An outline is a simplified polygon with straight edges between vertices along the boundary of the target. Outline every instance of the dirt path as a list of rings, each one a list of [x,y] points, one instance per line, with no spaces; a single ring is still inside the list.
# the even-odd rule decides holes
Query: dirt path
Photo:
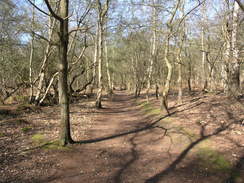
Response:
[[[11,147],[15,145],[11,156],[16,157],[8,160],[6,168],[0,169],[3,176],[1,182],[19,182],[82,183],[187,183],[220,183],[233,179],[237,183],[244,183],[244,142],[242,134],[244,130],[239,121],[244,119],[242,110],[235,110],[230,102],[217,97],[200,96],[185,98],[185,103],[171,108],[173,115],[164,117],[159,109],[158,101],[152,99],[150,104],[146,104],[144,98],[135,99],[123,91],[117,91],[112,98],[104,98],[104,109],[96,110],[92,107],[86,112],[82,111],[85,101],[71,105],[71,120],[74,138],[83,140],[81,144],[74,144],[65,149],[39,149],[16,156],[15,152],[21,147],[21,143],[25,141],[33,141],[33,134],[42,132],[49,135],[58,132],[58,108],[51,107],[39,114],[27,114],[29,123],[23,125],[22,130],[33,125],[32,130],[11,138]],[[230,122],[234,122],[236,126],[230,129],[219,128]],[[92,123],[84,123],[79,121],[89,119],[92,115]],[[4,151],[2,158],[4,160],[11,154]],[[19,129],[15,128],[14,134],[19,134]],[[36,126],[29,122],[35,122]],[[84,124],[86,128],[80,127]],[[58,134],[54,134],[55,139]]]
[[[134,133],[133,130],[142,128],[151,122],[146,119],[138,107],[136,107],[135,100],[124,92],[116,92],[112,100],[104,102],[104,109],[99,110],[96,114],[96,118],[94,123],[87,133],[88,139],[100,139],[100,137],[107,137],[109,138],[92,144],[85,144],[79,145],[72,151],[72,155],[68,152],[63,158],[62,167],[58,172],[55,172],[55,177],[51,177],[48,181],[53,182],[79,182],[99,183],[112,182],[116,183],[123,182],[142,182],[154,172],[156,171],[156,165],[157,161],[156,157],[163,158],[160,154],[163,147],[158,145],[163,138],[164,134],[164,130],[160,129],[145,129],[140,132]],[[130,131],[133,132],[130,134],[122,134]],[[154,163],[153,168],[151,163]]]
[[[62,159],[60,169],[55,172],[54,175],[42,182],[66,182],[79,183],[83,182],[96,183],[138,183],[147,182],[180,183],[184,182],[209,183],[221,182],[230,176],[223,169],[226,167],[221,167],[225,162],[220,162],[220,170],[207,170],[206,166],[199,167],[198,159],[190,153],[196,146],[210,137],[197,137],[191,134],[183,128],[178,128],[177,123],[173,117],[168,121],[164,119],[152,127],[143,128],[162,116],[161,114],[158,118],[147,117],[133,97],[129,96],[124,92],[116,92],[112,100],[107,99],[104,103],[105,108],[96,112],[96,117],[92,126],[86,134],[88,139],[95,139],[99,142],[79,145],[75,145],[73,152],[62,153],[60,157]],[[169,129],[166,136],[163,126]],[[196,106],[200,105],[205,102],[199,101]],[[221,157],[217,157],[212,161],[218,161]],[[191,103],[189,109],[196,105]],[[207,148],[205,154],[209,153]],[[180,122],[184,123],[186,119]],[[216,156],[211,154],[210,150],[210,156]],[[177,125],[174,128],[173,124]]]

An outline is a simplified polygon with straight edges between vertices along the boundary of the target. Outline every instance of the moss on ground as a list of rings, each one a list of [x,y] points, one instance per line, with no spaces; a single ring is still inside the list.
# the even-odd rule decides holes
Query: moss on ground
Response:
[[[47,140],[43,134],[38,133],[34,135],[31,137],[31,138],[33,142],[34,143],[39,145],[47,142]]]
[[[143,110],[146,114],[147,115],[160,115],[162,113],[160,109],[153,106],[152,104],[145,101],[143,102],[138,102],[137,105],[139,105]]]
[[[199,165],[204,169],[207,170],[212,173],[229,173],[231,170],[232,166],[229,160],[227,160],[224,156],[224,155],[217,151],[210,148],[206,148],[206,147],[204,148],[200,148],[197,152],[197,156],[199,161]]]
[[[48,150],[71,150],[71,147],[69,146],[64,146],[60,145],[60,144],[59,140],[51,141],[50,141],[42,134],[38,133],[38,134],[33,135],[31,138],[33,142],[36,146],[38,146],[43,149]]]
[[[40,113],[42,111],[41,106],[37,106],[30,104],[21,104],[17,105],[15,112],[16,110],[17,114],[20,114],[24,112],[25,113],[33,113],[31,112]]]
[[[21,131],[24,133],[26,133],[32,130],[32,127],[30,126],[25,127],[21,128]]]
[[[71,150],[71,147],[69,146],[61,146],[59,141],[57,140],[49,142],[47,142],[47,143],[43,145],[43,149],[50,150]]]
[[[4,133],[0,133],[0,137],[4,137],[6,135]]]

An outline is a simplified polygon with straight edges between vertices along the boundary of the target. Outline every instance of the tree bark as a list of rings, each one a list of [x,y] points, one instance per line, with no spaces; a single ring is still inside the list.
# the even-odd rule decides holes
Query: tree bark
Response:
[[[169,93],[172,76],[172,73],[173,69],[172,65],[169,60],[169,53],[170,41],[172,36],[173,30],[173,22],[178,9],[181,3],[181,0],[178,0],[173,12],[168,22],[167,21],[167,26],[168,32],[166,36],[166,42],[165,49],[164,58],[167,68],[167,75],[163,90],[162,89],[161,107],[162,110],[166,110],[169,115],[170,113],[168,107],[168,95]]]
[[[40,72],[37,79],[35,79],[39,81],[38,82],[37,90],[34,102],[37,105],[39,105],[39,101],[41,97],[41,92],[42,92],[44,80],[46,68],[48,61],[49,57],[51,54],[51,50],[52,46],[51,43],[54,30],[55,24],[56,24],[56,20],[55,18],[52,22],[52,17],[49,17],[49,26],[50,28],[48,32],[48,38],[49,42],[45,50],[45,52],[43,60],[41,67]]]
[[[98,45],[99,29],[99,25],[97,20],[96,30],[96,34],[94,38],[94,50],[93,65],[93,70],[92,74],[93,80],[91,86],[91,94],[93,94],[93,90],[96,86],[96,77],[97,69],[98,53]]]
[[[232,51],[233,51],[231,60],[229,62],[229,74],[228,78],[229,82],[228,85],[229,91],[229,95],[233,95],[236,96],[240,94],[240,65],[238,61],[239,52],[237,46],[237,42],[238,24],[238,13],[240,8],[238,3],[235,1],[234,5],[233,16],[232,36],[232,42],[231,40],[232,46]]]
[[[208,83],[207,77],[206,64],[206,51],[205,46],[206,48],[205,43],[205,31],[206,33],[205,27],[206,13],[206,5],[207,4],[203,3],[202,10],[202,21],[201,30],[202,28],[201,33],[201,47],[202,51],[201,49],[202,55],[202,91],[205,91],[206,90],[208,86],[207,87]]]
[[[30,52],[29,65],[29,81],[30,85],[29,102],[30,104],[33,103],[33,91],[32,70],[33,62],[34,46],[34,32],[33,34],[34,29],[35,13],[35,9],[33,5],[32,14],[32,18],[31,27],[32,31],[31,36],[31,43],[30,48],[31,48]],[[35,5],[35,0],[33,2]]]
[[[49,82],[48,86],[42,98],[40,99],[39,104],[40,106],[42,104],[46,97],[48,93],[48,92],[50,89],[56,76],[58,75],[58,72],[57,72],[54,74],[53,75],[50,81]]]
[[[157,37],[156,33],[157,29],[156,27],[157,21],[157,13],[155,5],[155,0],[153,0],[153,8],[152,12],[153,10],[152,17],[153,15],[152,20],[153,18],[152,25],[153,29],[152,46],[149,62],[148,75],[147,86],[146,95],[147,99],[147,103],[149,103],[149,94],[151,86],[152,78],[153,65],[155,61],[156,57],[156,41]]]
[[[95,103],[96,108],[102,108],[102,102],[101,104],[102,96],[102,91],[103,87],[102,78],[102,70],[103,54],[103,24],[100,19],[99,22],[99,29],[98,46],[98,51],[99,49],[98,54],[98,89],[97,93],[96,104]]]
[[[61,118],[60,141],[61,145],[65,145],[69,143],[72,143],[73,141],[71,137],[70,128],[69,106],[68,87],[67,79],[68,77],[68,63],[67,59],[68,43],[68,18],[66,17],[70,16],[68,14],[69,0],[61,0],[60,3],[60,16],[62,19],[60,22],[60,36],[59,57],[59,103],[61,110],[61,114],[60,112]]]
[[[168,71],[167,76],[164,87],[162,92],[161,105],[161,109],[163,110],[165,109],[169,115],[168,104],[168,96],[170,88],[171,80],[172,76],[172,72],[173,68],[171,63],[170,62],[168,57],[169,51],[170,35],[167,36],[167,41],[165,47],[165,54],[164,59],[166,63],[167,69]]]
[[[96,101],[95,105],[97,109],[102,108],[102,97],[103,83],[102,70],[102,66],[104,58],[103,54],[103,50],[104,44],[103,46],[104,36],[104,31],[105,19],[107,15],[110,0],[106,0],[106,1],[103,6],[100,0],[97,0],[98,19],[98,36],[98,58],[98,88]]]
[[[109,66],[108,53],[107,42],[106,37],[104,42],[105,50],[105,56],[106,66],[106,70],[108,82],[108,93],[111,94],[113,93],[112,83],[111,78],[110,69],[109,71]]]

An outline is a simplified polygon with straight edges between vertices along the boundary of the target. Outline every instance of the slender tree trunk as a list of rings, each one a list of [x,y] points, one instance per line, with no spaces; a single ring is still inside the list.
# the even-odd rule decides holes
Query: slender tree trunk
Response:
[[[156,55],[156,41],[157,37],[156,33],[157,29],[156,27],[157,21],[157,15],[156,8],[157,7],[153,6],[153,18],[152,16],[153,20],[153,24],[152,22],[153,29],[152,46],[150,57],[149,63],[150,62],[148,70],[148,74],[147,87],[146,94],[148,104],[149,102],[149,94],[151,86],[152,78],[153,65],[155,61]],[[153,5],[155,5],[155,0],[153,0]]]
[[[49,57],[51,54],[51,49],[52,47],[51,42],[54,30],[54,28],[56,24],[56,19],[53,19],[53,21],[52,21],[52,17],[49,17],[49,26],[50,28],[48,32],[48,36],[49,42],[45,50],[45,52],[42,64],[40,71],[40,72],[37,79],[39,78],[37,89],[36,95],[35,98],[35,102],[33,102],[37,105],[39,105],[39,101],[41,97],[41,93],[43,88],[43,86],[45,75],[46,68]]]
[[[132,60],[132,70],[134,83],[132,84],[134,84],[133,89],[134,87],[134,97],[137,97],[137,91],[138,87],[137,84],[138,86],[137,78],[137,74],[135,73],[137,73],[136,69],[137,65],[136,66],[137,62],[137,58],[135,56],[135,60],[132,56],[131,62]]]
[[[166,63],[167,69],[167,75],[163,90],[162,89],[161,107],[162,110],[166,110],[169,115],[170,113],[168,107],[168,98],[170,87],[172,77],[172,73],[173,69],[172,65],[169,60],[169,54],[170,44],[170,40],[172,36],[173,28],[173,21],[179,7],[180,7],[181,1],[182,0],[178,0],[174,10],[168,22],[167,23],[168,32],[166,36],[166,41],[165,50],[164,59]]]
[[[94,50],[93,65],[93,71],[92,75],[93,79],[91,86],[91,94],[93,94],[93,90],[96,86],[96,76],[98,56],[99,49],[98,47],[99,31],[99,25],[97,20],[96,30],[96,34],[94,40]]]
[[[206,32],[205,28],[206,14],[206,5],[207,4],[203,3],[202,8],[202,21],[201,30],[202,28],[201,33],[201,45],[202,49],[201,47],[202,55],[202,78],[201,76],[202,80],[202,91],[205,91],[206,90],[208,86],[207,87],[208,83],[207,77],[206,64],[206,51],[205,46],[206,48],[205,43],[205,30]]]
[[[97,93],[96,104],[95,103],[96,108],[102,108],[102,102],[101,104],[102,96],[103,85],[102,76],[102,70],[103,54],[103,24],[100,16],[99,25],[99,35],[98,39],[99,37],[98,46],[99,49],[98,54],[98,89]]]
[[[206,53],[204,39],[205,36],[203,35],[205,35],[204,30],[204,29],[202,26],[201,38],[202,54],[202,89],[204,92],[207,88],[207,84],[206,71],[206,67],[205,69],[206,65]]]
[[[67,80],[68,76],[68,63],[67,59],[68,43],[68,14],[69,0],[61,0],[60,3],[60,15],[63,19],[60,23],[60,36],[59,57],[59,102],[61,110],[61,124],[60,137],[60,141],[61,145],[65,145],[68,143],[72,143],[73,141],[71,137],[70,128],[69,106],[68,89],[68,85]]]
[[[238,24],[238,13],[240,8],[237,2],[235,0],[233,14],[233,18],[232,37],[232,51],[233,51],[231,60],[229,62],[229,77],[228,75],[229,84],[228,82],[229,88],[229,95],[233,95],[236,96],[240,94],[240,65],[238,61],[239,52],[237,46],[237,42]]]
[[[29,66],[29,82],[30,84],[29,103],[33,103],[33,88],[32,73],[33,61],[34,45],[34,33],[32,32],[31,35],[32,36],[31,41],[30,47],[31,49],[30,53]],[[33,32],[34,31],[34,27],[35,15],[35,8],[33,5],[32,14],[32,24],[31,26],[32,30]],[[33,2],[35,5],[35,0]]]
[[[159,95],[159,87],[156,81],[155,86],[155,96],[158,101]]]
[[[102,98],[103,82],[102,71],[103,59],[103,49],[104,31],[104,27],[109,5],[110,0],[106,0],[104,3],[104,5],[101,4],[103,3],[99,0],[97,0],[98,18],[98,28],[99,32],[98,43],[99,52],[98,50],[98,88],[96,102],[95,104],[96,108],[102,108]]]
[[[181,104],[182,102],[182,92],[183,94],[182,89],[182,62],[181,53],[180,56],[179,54],[177,58],[179,63],[178,66],[178,104]]]
[[[192,67],[190,54],[187,54],[187,50],[185,50],[186,57],[187,55],[188,57],[188,63],[187,61],[188,67],[187,66],[188,72],[187,81],[188,89],[189,93],[191,93],[192,89],[192,84],[191,86],[192,80]]]
[[[222,30],[224,37],[225,43],[224,58],[221,67],[221,81],[224,92],[224,93],[228,93],[228,63],[230,59],[231,45],[231,37],[228,24],[230,23],[226,22],[225,21],[225,25],[222,26]]]
[[[111,77],[109,67],[108,53],[107,42],[106,37],[104,41],[105,51],[105,56],[106,66],[106,70],[108,81],[108,93],[111,94],[113,93],[112,85],[111,81]]]
[[[46,98],[47,95],[49,90],[50,90],[51,87],[55,78],[58,74],[58,72],[57,72],[54,74],[53,75],[50,81],[49,82],[48,86],[42,98],[40,99],[39,104],[40,106]]]
[[[182,86],[183,88],[182,79],[182,63],[183,65],[182,58],[182,51],[185,40],[186,28],[185,24],[185,20],[183,20],[183,24],[181,29],[180,27],[179,37],[180,41],[179,42],[179,49],[177,54],[178,68],[178,82],[177,80],[178,84],[178,104],[181,104],[182,102],[182,97],[183,91]],[[185,6],[185,2],[184,0],[182,1],[181,12],[181,17],[184,17],[185,13],[184,10]]]
[[[168,57],[169,51],[170,35],[167,36],[167,41],[165,47],[165,54],[164,59],[166,63],[167,69],[168,70],[166,79],[164,87],[162,92],[161,105],[161,109],[163,110],[165,109],[169,115],[168,104],[168,96],[170,88],[171,81],[172,75],[172,64],[170,62]]]

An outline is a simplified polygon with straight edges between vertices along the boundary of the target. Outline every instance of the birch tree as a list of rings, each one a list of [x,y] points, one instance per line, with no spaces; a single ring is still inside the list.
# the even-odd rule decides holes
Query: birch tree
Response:
[[[106,20],[106,16],[109,8],[109,4],[110,0],[106,0],[106,1],[103,5],[101,1],[102,0],[97,0],[97,5],[96,3],[98,15],[98,54],[98,89],[97,93],[96,102],[95,104],[96,108],[102,108],[102,96],[103,84],[102,67],[104,59],[104,33]]]
[[[228,81],[229,95],[232,95],[237,96],[239,93],[240,95],[240,64],[238,60],[239,52],[237,45],[238,27],[238,23],[239,15],[238,15],[240,7],[237,1],[235,1],[234,4],[233,13],[232,28],[231,43],[232,53],[232,57],[229,58],[232,60],[229,60],[229,66]]]
[[[157,18],[158,20],[157,15],[158,17],[157,12],[156,4],[155,0],[152,0],[152,24],[151,22],[152,31],[153,35],[151,39],[151,46],[150,55],[148,71],[147,89],[146,92],[147,102],[149,102],[149,92],[151,87],[152,77],[153,67],[156,59],[157,43]]]
[[[30,85],[29,98],[29,103],[32,103],[33,101],[33,83],[32,78],[33,80],[32,72],[33,72],[32,70],[34,49],[34,42],[35,36],[34,38],[34,33],[32,32],[31,35],[30,51],[29,66],[29,81]],[[33,5],[32,9],[32,13],[31,26],[32,31],[33,31],[34,31],[35,15],[35,9]],[[35,4],[35,0],[33,3]]]

